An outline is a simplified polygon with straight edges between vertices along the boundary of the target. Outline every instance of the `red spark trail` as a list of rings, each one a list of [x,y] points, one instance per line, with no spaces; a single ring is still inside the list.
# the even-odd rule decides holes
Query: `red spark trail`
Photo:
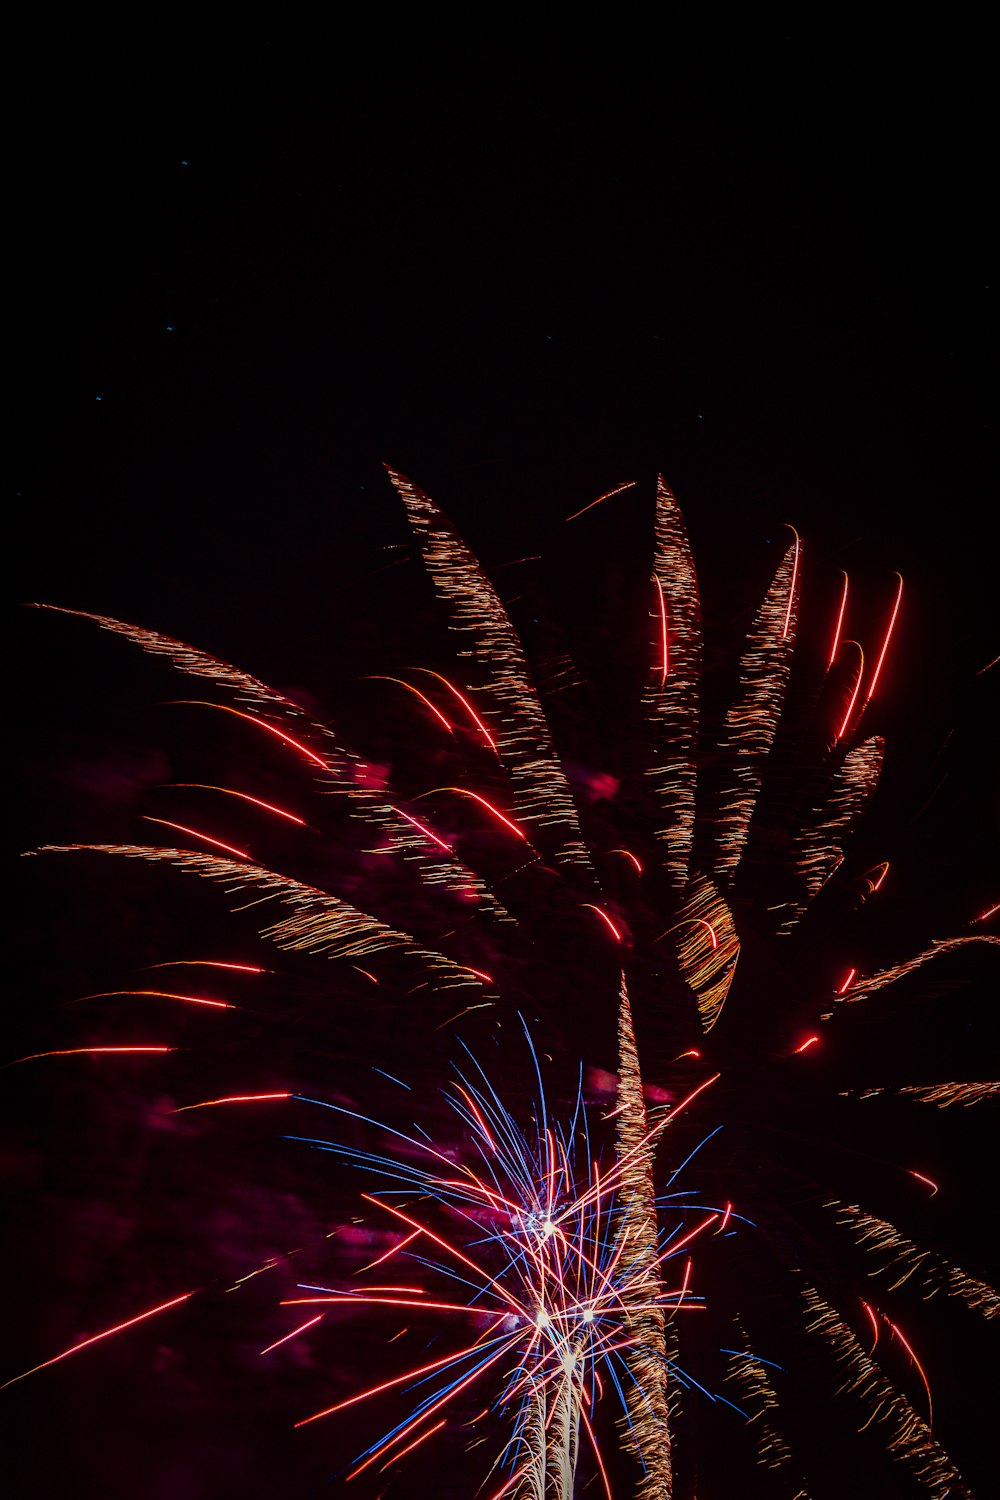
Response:
[[[600,495],[583,507],[565,518],[565,524],[584,514],[599,504],[635,486],[634,480],[619,485],[612,489]]]
[[[186,834],[199,840],[245,860],[251,859],[249,853],[229,845],[197,830],[168,820],[143,814],[144,820],[163,825]]]
[[[835,661],[840,641],[840,637],[847,603],[849,582],[847,572],[844,570],[842,593],[827,667],[832,667]]]
[[[844,735],[851,721],[860,688],[864,666],[864,652],[859,642],[851,640],[844,643],[856,646],[859,654],[859,664],[857,677],[853,691],[842,721],[836,733],[836,741],[840,740]]]
[[[939,1185],[931,1178],[923,1174],[912,1169],[907,1169],[910,1175],[931,1188],[931,1192],[930,1196],[935,1196],[939,1190]]]
[[[211,790],[232,796],[280,816],[301,826],[307,826],[303,818],[264,800],[243,792],[230,788],[200,783],[167,783],[166,788],[190,788]]]
[[[790,526],[795,537],[795,548],[792,575],[789,586],[788,600],[782,634],[783,640],[789,636],[791,615],[795,596],[795,590],[799,565],[801,545],[799,535],[795,528]]]
[[[132,1318],[87,1338],[29,1370],[23,1372],[4,1383],[0,1388],[2,1390],[28,1376],[54,1364],[85,1348],[184,1302],[194,1295],[194,1292],[188,1292],[145,1311]]]
[[[525,842],[530,842],[526,834],[519,827],[483,796],[473,791],[454,786],[435,788],[433,792],[448,792],[474,800],[481,805],[497,820],[503,824]],[[428,796],[434,793],[423,793]]]
[[[914,1350],[898,1325],[890,1320],[887,1320],[894,1334],[902,1344],[919,1374],[926,1392],[928,1401],[928,1425],[932,1426],[933,1414],[931,1390],[926,1373]]]
[[[146,966],[150,970],[163,967],[180,966],[202,966],[250,973],[261,974],[270,972],[260,966],[256,966],[218,961],[202,960],[172,960]]]
[[[115,991],[99,992],[81,997],[81,1001],[120,996],[134,996],[163,998],[196,1005],[217,1008],[237,1009],[231,1003],[219,1000],[148,989],[127,989]]]
[[[497,746],[487,727],[477,713],[471,703],[460,690],[443,675],[431,669],[420,667],[410,669],[423,672],[434,677],[444,685],[456,698],[466,711],[494,751],[499,754]]]
[[[607,926],[617,942],[622,942],[622,934],[608,915],[599,907],[591,903],[581,903],[582,906],[595,912],[604,922]]]
[[[295,1423],[295,1427],[300,1427],[347,1408],[406,1382],[417,1379],[458,1361],[478,1347],[482,1341],[482,1334],[475,1341],[457,1353],[449,1354],[437,1360],[414,1369],[408,1370],[402,1374],[343,1400],[331,1406]],[[516,1341],[521,1335],[519,1330],[504,1347]]]
[[[275,1092],[250,1095],[232,1096],[226,1096],[180,1107],[172,1112],[176,1113],[218,1105],[234,1103],[255,1102],[282,1099],[288,1099],[294,1097],[290,1092]]]
[[[666,607],[663,589],[658,576],[654,574],[653,581],[657,590],[661,630],[661,690],[665,684],[668,673],[669,664],[668,645],[668,632]]]
[[[393,809],[421,833],[447,852],[452,853],[453,851],[449,845],[424,825],[400,808]]]
[[[259,1352],[260,1356],[266,1354],[323,1320],[325,1315],[321,1313],[310,1319]]]
[[[872,679],[867,691],[865,703],[870,702],[874,694],[879,678],[899,611],[903,590],[903,576],[897,573],[898,585],[895,599],[890,618],[884,637]]]
[[[53,1050],[25,1056],[13,1061],[20,1062],[53,1056],[131,1053],[167,1053],[179,1050],[171,1046],[149,1045],[139,1046],[103,1046]]]
[[[418,1437],[410,1444],[392,1457],[381,1469],[379,1473],[384,1473],[391,1465],[412,1451],[424,1441],[446,1425],[447,1418],[442,1418],[441,1420]],[[348,1478],[354,1477],[348,1474]]]
[[[183,705],[211,707],[234,715],[272,734],[299,752],[311,762],[324,770],[330,770],[325,761],[294,738],[267,721],[225,704],[215,703],[208,700],[174,700],[179,704]]]
[[[439,721],[450,734],[454,735],[454,727],[426,695],[411,684],[402,679],[396,677],[379,674],[369,676],[368,681],[387,681],[398,685],[406,689],[419,699]]]

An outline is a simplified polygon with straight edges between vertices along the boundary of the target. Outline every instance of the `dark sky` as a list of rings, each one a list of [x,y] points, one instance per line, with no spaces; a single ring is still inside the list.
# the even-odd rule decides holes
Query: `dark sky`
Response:
[[[465,17],[465,31],[384,14],[331,36],[319,18],[208,18],[163,6],[123,31],[88,23],[27,46],[12,149],[14,300],[8,465],[15,764],[22,779],[16,850],[48,841],[135,837],[137,793],[197,762],[190,720],[173,726],[151,705],[188,692],[86,626],[20,609],[33,600],[122,617],[188,640],[318,704],[343,693],[348,723],[363,715],[353,670],[384,670],[426,621],[408,573],[397,592],[384,548],[406,539],[399,507],[380,465],[390,461],[440,501],[500,581],[516,558],[542,553],[539,575],[513,574],[605,686],[617,680],[616,644],[607,620],[648,533],[652,475],[665,471],[685,511],[720,654],[733,647],[792,523],[802,532],[817,621],[847,568],[872,635],[900,570],[907,602],[874,726],[890,734],[885,786],[865,846],[903,861],[902,899],[885,918],[894,938],[946,936],[994,900],[996,718],[981,670],[999,650],[991,513],[995,510],[991,97],[982,37],[952,21],[906,34],[832,10],[767,31],[716,17],[645,33],[634,18],[573,42],[530,16]],[[202,1171],[194,1141],[124,1144],[150,1102],[140,1074],[119,1095],[61,1072],[13,1084],[14,1269],[22,1310],[17,1369],[192,1279],[236,1275],[257,1254],[246,1227],[260,1216],[260,1260],[285,1219],[304,1244],[320,1241],[334,1210],[310,1199],[310,1164],[278,1165],[266,1125],[248,1149],[245,1188],[227,1190],[211,1254],[196,1246],[236,1133]],[[303,1457],[286,1430],[323,1378],[306,1360],[277,1396],[245,1356],[267,1316],[255,1303],[253,1334],[219,1295],[169,1342],[138,1336],[134,1353],[39,1375],[17,1392],[28,1443],[14,1493],[160,1497],[340,1493],[320,1442]],[[221,911],[151,875],[124,881],[31,871],[21,920],[9,1055],[68,1044],[63,1004],[173,950],[186,921],[207,942]],[[362,1060],[385,1041],[377,1019],[316,1029],[310,976],[298,1001],[307,1032],[282,1057],[319,1077],[325,1058]],[[562,519],[613,485],[635,477],[644,488],[573,533]],[[253,1028],[234,1047],[229,1076],[268,1071]],[[430,1094],[445,1043],[415,1067]],[[207,750],[221,765],[234,753],[211,732]],[[604,739],[585,740],[594,773]],[[152,1206],[132,1220],[131,1194]]]

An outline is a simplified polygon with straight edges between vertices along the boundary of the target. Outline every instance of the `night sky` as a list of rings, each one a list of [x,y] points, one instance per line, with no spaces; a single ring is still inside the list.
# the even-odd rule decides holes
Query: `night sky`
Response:
[[[620,772],[616,734],[638,656],[628,600],[648,575],[654,475],[665,473],[683,508],[702,585],[710,670],[724,670],[795,526],[804,538],[805,637],[818,652],[846,568],[861,630],[875,638],[900,571],[905,607],[869,726],[888,739],[883,784],[858,837],[857,868],[892,859],[883,907],[848,936],[873,964],[958,932],[996,900],[996,656],[993,204],[992,115],[982,36],[959,29],[895,32],[831,12],[766,33],[717,18],[645,33],[634,16],[573,42],[532,16],[467,17],[461,32],[383,15],[332,35],[318,17],[199,19],[165,6],[125,31],[38,36],[26,53],[14,133],[14,327],[7,472],[15,855],[45,843],[152,840],[144,815],[210,817],[195,793],[171,803],[162,782],[245,780],[278,802],[305,796],[280,755],[169,701],[200,696],[190,682],[84,622],[21,607],[37,601],[125,619],[187,641],[273,683],[383,762],[435,774],[404,706],[362,678],[444,660],[445,625],[419,575],[386,462],[434,496],[478,553],[539,663],[569,652],[589,687],[552,700],[575,786],[601,821],[601,775]],[[56,855],[21,863],[4,1050],[8,1058],[156,1029],[187,1050],[169,1066],[51,1057],[7,1071],[4,1162],[9,1182],[10,1375],[162,1299],[205,1287],[189,1305],[4,1392],[17,1498],[63,1494],[163,1500],[340,1495],[347,1460],[382,1428],[290,1427],[336,1393],[377,1378],[387,1325],[356,1322],[267,1362],[256,1353],[288,1328],[262,1278],[230,1296],[226,1287],[292,1245],[320,1278],[353,1270],[351,1234],[325,1238],[353,1214],[358,1182],[309,1151],[292,1154],[272,1116],[173,1116],[177,1102],[296,1080],[388,1119],[415,1107],[370,1074],[376,1064],[412,1083],[427,1128],[452,1129],[439,1094],[458,1050],[448,997],[403,1014],[355,989],[331,1004],[329,964],[274,958],[262,992],[238,977],[217,991],[243,1007],[229,1032],[130,1000],[74,1003],[173,956],[267,954],[214,890],[164,871]],[[916,1152],[949,1179],[934,1204],[905,1203],[906,1225],[988,1280],[997,1260],[977,1222],[997,1118],[990,1105],[903,1127],[887,1117],[883,1154]],[[986,1349],[979,1330],[918,1316],[953,1453],[978,1496],[990,1493]],[[909,1063],[942,1056],[972,1079],[996,1074],[987,1023],[997,966],[978,956],[947,971],[935,1002],[901,1023]],[[609,1015],[566,1019],[557,995],[524,1001],[514,980],[506,1013],[531,1005],[559,1094],[581,1055],[593,1081],[614,1064]],[[299,870],[354,900],[394,896],[401,925],[422,914],[338,834],[312,843]],[[813,1495],[918,1495],[901,1469],[873,1466],[871,1480],[837,1469],[836,1431],[799,1414]],[[358,1494],[471,1496],[459,1436],[437,1454]],[[700,1500],[757,1491],[736,1446],[688,1477]],[[480,1018],[461,1033],[522,1090],[523,1048]],[[289,871],[301,853],[289,835],[268,830],[253,854]],[[626,479],[638,486],[572,523],[565,518]]]

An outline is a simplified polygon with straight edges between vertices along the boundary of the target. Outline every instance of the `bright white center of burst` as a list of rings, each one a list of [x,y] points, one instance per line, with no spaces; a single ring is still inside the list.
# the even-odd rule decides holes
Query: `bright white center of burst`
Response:
[[[550,1317],[544,1309],[540,1309],[537,1314],[536,1319],[536,1327],[543,1328],[550,1326]]]
[[[520,1221],[526,1231],[540,1239],[545,1240],[555,1233],[558,1228],[549,1215],[540,1210],[533,1210],[522,1215]]]
[[[582,1314],[582,1321],[589,1324],[594,1321],[595,1314],[592,1308],[585,1308]]]
[[[576,1356],[573,1352],[568,1352],[563,1355],[561,1363],[564,1373],[571,1374],[576,1365]]]

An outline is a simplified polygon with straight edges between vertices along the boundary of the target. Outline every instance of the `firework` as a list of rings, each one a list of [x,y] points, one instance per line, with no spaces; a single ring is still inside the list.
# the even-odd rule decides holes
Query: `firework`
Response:
[[[436,1025],[454,1026],[473,1013],[509,1019],[528,996],[557,1040],[584,1030],[588,1063],[614,1078],[615,1157],[604,1178],[576,1150],[575,1128],[520,1136],[494,1094],[466,1083],[464,1124],[496,1176],[395,1176],[451,1214],[486,1215],[484,1261],[460,1239],[436,1250],[435,1277],[447,1279],[463,1254],[475,1265],[477,1305],[488,1325],[452,1364],[434,1368],[433,1395],[358,1460],[368,1474],[431,1437],[482,1373],[504,1374],[502,1407],[515,1432],[501,1458],[503,1493],[570,1495],[581,1444],[588,1452],[598,1366],[615,1371],[622,1399],[619,1440],[641,1500],[695,1493],[701,1459],[682,1396],[700,1383],[740,1393],[752,1461],[774,1476],[777,1495],[803,1495],[826,1462],[809,1442],[810,1413],[836,1393],[842,1427],[858,1404],[859,1462],[884,1455],[937,1500],[965,1493],[946,1441],[914,1403],[932,1382],[906,1333],[911,1296],[936,1293],[987,1322],[997,1306],[987,1281],[892,1222],[917,1216],[940,1188],[898,1124],[876,1146],[873,1111],[899,1109],[904,1124],[931,1105],[980,1105],[996,1096],[997,1083],[936,1077],[902,1081],[850,1050],[852,1017],[868,1016],[872,1029],[979,945],[998,943],[987,931],[951,936],[871,965],[842,949],[837,915],[886,900],[888,860],[851,867],[850,840],[875,792],[884,756],[881,737],[861,731],[884,686],[904,594],[897,580],[873,640],[848,640],[854,606],[846,578],[830,581],[830,626],[810,671],[795,659],[806,554],[795,534],[763,596],[724,698],[705,680],[698,583],[680,510],[667,484],[658,482],[652,570],[634,613],[643,658],[622,772],[595,815],[557,750],[553,719],[505,605],[462,539],[428,496],[390,470],[450,632],[455,657],[370,675],[413,714],[413,742],[433,738],[422,783],[386,791],[345,736],[247,673],[161,634],[96,615],[87,618],[209,686],[196,711],[227,715],[248,746],[269,741],[297,779],[296,814],[256,790],[184,783],[304,833],[330,814],[361,827],[415,881],[358,880],[347,895],[259,862],[229,826],[148,815],[201,847],[117,842],[86,846],[96,853],[172,868],[222,885],[232,906],[278,908],[260,934],[288,955],[322,955],[337,974],[378,988],[382,1004],[424,1002]],[[689,1289],[671,1291],[656,1187],[672,1180],[657,1150],[670,1121],[670,1172],[693,1156],[701,1200],[723,1206],[705,1226],[700,1282],[717,1348],[696,1380],[677,1351]],[[714,1133],[702,1140],[683,1105],[710,1084]],[[722,1267],[734,1204],[754,1232],[740,1237],[740,1274]],[[246,1090],[201,1101],[302,1097],[304,1090]],[[438,1232],[414,1210],[398,1234],[415,1242]],[[172,1046],[171,1032],[119,1042],[123,1052]],[[31,1057],[83,1055],[111,1048],[66,1045]],[[637,491],[623,485],[600,500],[621,505]],[[168,992],[117,987],[140,1002]],[[506,1161],[491,1159],[502,1119]],[[869,1276],[886,1285],[880,1305],[871,1302]],[[449,1316],[469,1316],[470,1300],[455,1298]],[[329,1292],[340,1307],[360,1293]],[[864,1352],[873,1327],[887,1336]],[[384,1216],[405,1212],[379,1198]],[[737,1418],[715,1399],[723,1423]]]

